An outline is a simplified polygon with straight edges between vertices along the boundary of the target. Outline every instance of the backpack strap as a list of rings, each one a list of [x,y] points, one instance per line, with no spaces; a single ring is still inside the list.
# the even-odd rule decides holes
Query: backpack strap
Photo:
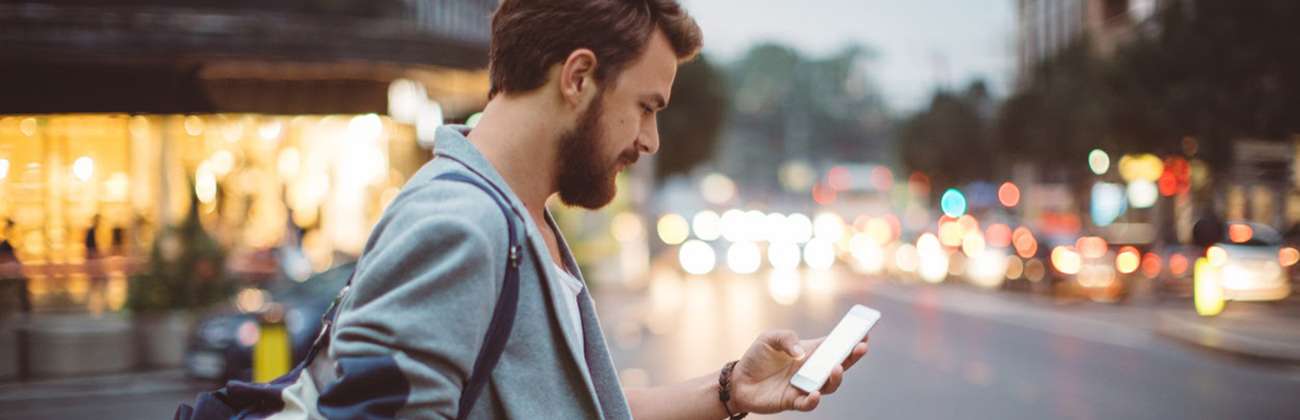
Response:
[[[495,198],[506,219],[509,233],[509,243],[507,263],[502,289],[498,296],[495,309],[469,379],[462,392],[459,402],[457,419],[466,419],[474,404],[486,385],[492,371],[499,361],[511,334],[518,307],[519,289],[519,272],[520,246],[518,242],[517,231],[509,206],[502,198],[492,194],[484,185],[461,173],[446,173],[434,178],[463,182],[477,187]]]
[[[472,370],[471,376],[462,392],[458,405],[457,419],[466,419],[486,384],[491,373],[499,361],[511,334],[518,307],[519,285],[519,277],[518,268],[521,255],[520,243],[514,215],[523,221],[523,215],[509,203],[508,195],[472,166],[453,156],[435,152],[435,158],[443,158],[456,162],[470,172],[477,175],[478,180],[462,173],[449,172],[439,175],[434,178],[462,182],[475,186],[494,198],[507,221],[509,244],[505,278],[489,327]]]

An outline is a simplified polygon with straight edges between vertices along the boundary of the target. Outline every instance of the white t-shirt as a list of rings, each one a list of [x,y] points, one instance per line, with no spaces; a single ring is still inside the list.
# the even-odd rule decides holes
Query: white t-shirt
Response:
[[[559,265],[554,265],[557,271],[568,298],[564,300],[565,306],[570,316],[573,327],[572,331],[578,344],[578,350],[580,354],[585,352],[584,346],[582,321],[578,301],[579,295],[585,287],[584,284]]]

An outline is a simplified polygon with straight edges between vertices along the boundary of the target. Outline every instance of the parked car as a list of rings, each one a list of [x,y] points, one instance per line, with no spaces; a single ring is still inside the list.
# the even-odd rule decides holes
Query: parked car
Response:
[[[278,305],[283,311],[283,321],[289,337],[293,364],[302,361],[321,328],[321,316],[346,283],[355,267],[355,263],[348,263],[311,276],[300,283],[286,278],[278,280],[266,290],[250,289],[241,292],[237,302],[217,310],[201,319],[188,340],[184,367],[191,377],[222,381],[234,379],[247,380],[252,379],[252,360],[253,348],[261,337],[260,330],[259,311],[248,306],[267,307]]]
[[[1215,282],[1222,291],[1224,300],[1235,301],[1270,301],[1286,299],[1291,293],[1290,277],[1281,260],[1282,239],[1278,232],[1265,225],[1243,222],[1228,223],[1224,240],[1209,248],[1205,253],[1210,265],[1205,274]]]

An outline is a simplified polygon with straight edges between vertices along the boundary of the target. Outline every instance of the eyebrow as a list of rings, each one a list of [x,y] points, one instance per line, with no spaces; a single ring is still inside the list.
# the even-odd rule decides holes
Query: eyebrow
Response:
[[[654,103],[655,106],[660,110],[664,109],[668,104],[662,95],[658,93],[654,93],[647,95],[643,96],[643,100],[648,100]]]

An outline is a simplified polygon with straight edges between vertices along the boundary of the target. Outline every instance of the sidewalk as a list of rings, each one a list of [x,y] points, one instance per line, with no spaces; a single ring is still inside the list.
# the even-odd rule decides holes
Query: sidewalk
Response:
[[[0,417],[7,418],[72,419],[101,418],[170,418],[178,403],[191,401],[198,392],[215,388],[219,385],[191,380],[179,369],[157,371],[80,377],[50,380],[7,382],[0,383]]]
[[[0,408],[9,403],[44,400],[55,400],[79,397],[107,397],[180,391],[197,390],[209,385],[187,378],[181,369],[171,369],[155,371],[107,375],[75,377],[47,380],[0,382]]]
[[[1224,312],[1215,317],[1202,317],[1197,315],[1192,308],[1178,309],[1162,309],[1157,316],[1156,332],[1163,336],[1210,349],[1247,357],[1294,363],[1300,363],[1300,300],[1294,297],[1283,302],[1265,303],[1230,302]]]

